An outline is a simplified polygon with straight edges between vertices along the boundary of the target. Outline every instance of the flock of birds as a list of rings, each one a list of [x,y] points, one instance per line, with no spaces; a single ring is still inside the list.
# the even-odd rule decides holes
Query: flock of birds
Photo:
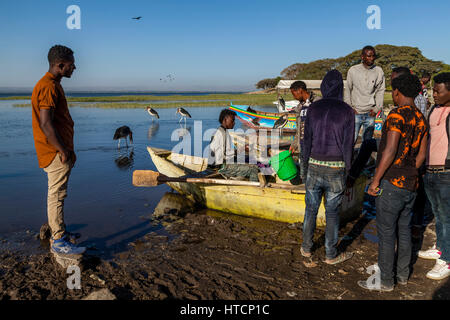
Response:
[[[128,143],[127,138],[129,139],[131,144],[133,144],[133,134],[131,130],[128,126],[122,126],[118,128],[117,128],[113,137],[113,140],[118,140],[118,147],[120,150],[120,141],[121,139],[125,139],[126,145],[128,149]],[[192,118],[189,112],[185,109],[181,107],[177,108],[176,114],[180,114],[180,118],[179,123],[184,119],[185,124],[186,126],[186,118]],[[160,118],[158,112],[154,109],[149,106],[146,109],[150,116],[152,116],[152,123],[156,117],[157,120],[158,119]]]

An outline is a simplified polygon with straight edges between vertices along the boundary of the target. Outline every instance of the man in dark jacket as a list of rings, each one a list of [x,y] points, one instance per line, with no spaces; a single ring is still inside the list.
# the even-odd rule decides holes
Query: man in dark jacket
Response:
[[[337,250],[339,223],[339,210],[345,189],[345,177],[351,166],[355,125],[353,109],[343,101],[343,81],[341,73],[335,69],[327,73],[321,84],[322,99],[313,103],[310,107],[306,117],[304,132],[304,160],[308,165],[305,200],[306,204],[305,218],[303,226],[303,243],[301,249],[301,254],[306,257],[310,257],[313,244],[313,235],[315,230],[317,213],[323,196],[325,196],[326,224],[325,242],[326,256],[325,264],[336,264],[351,258],[353,254],[349,253],[342,253],[338,255]]]

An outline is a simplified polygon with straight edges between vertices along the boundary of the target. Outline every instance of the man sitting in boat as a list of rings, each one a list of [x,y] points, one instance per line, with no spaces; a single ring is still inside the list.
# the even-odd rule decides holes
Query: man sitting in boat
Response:
[[[229,130],[234,128],[236,112],[228,109],[223,109],[220,114],[219,118],[220,126],[212,137],[210,145],[210,151],[208,161],[209,165],[214,168],[219,168],[219,173],[220,173],[227,177],[234,177],[247,178],[251,181],[258,181],[258,175],[259,171],[258,166],[244,163],[236,163],[237,155],[232,143],[232,139],[228,131]]]
[[[303,182],[305,180],[306,176],[306,166],[303,160],[302,151],[303,147],[304,125],[308,108],[313,102],[319,100],[319,98],[316,98],[313,92],[307,90],[306,84],[302,81],[296,81],[290,85],[291,92],[294,98],[299,101],[299,105],[290,112],[296,113],[296,134],[293,142],[290,148],[290,153],[295,153],[299,152],[300,176]]]

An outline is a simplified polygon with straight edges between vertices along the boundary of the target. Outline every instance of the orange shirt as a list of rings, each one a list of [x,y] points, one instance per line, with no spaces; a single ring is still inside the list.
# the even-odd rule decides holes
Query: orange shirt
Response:
[[[39,166],[43,168],[47,167],[53,160],[57,153],[57,149],[50,143],[40,127],[40,109],[53,109],[53,124],[65,147],[70,151],[74,151],[73,140],[74,131],[73,129],[74,123],[70,115],[64,91],[60,84],[51,73],[47,72],[38,82],[34,87],[31,100],[32,104],[32,126],[35,145]]]
[[[392,164],[385,173],[384,178],[397,187],[406,189],[412,191],[416,191],[418,184],[418,170],[416,167],[416,159],[419,153],[421,143],[423,138],[428,135],[428,125],[422,113],[418,108],[410,106],[398,106],[390,112],[382,128],[382,136],[377,157],[377,166],[385,149],[387,140],[387,133],[390,131],[395,131],[401,134],[396,155]]]

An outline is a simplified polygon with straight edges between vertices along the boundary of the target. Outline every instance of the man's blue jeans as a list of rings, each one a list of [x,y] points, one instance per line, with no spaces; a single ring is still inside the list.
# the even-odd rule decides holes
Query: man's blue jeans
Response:
[[[408,190],[396,187],[387,180],[382,180],[380,187],[383,190],[381,195],[376,198],[376,213],[377,233],[379,241],[378,265],[381,272],[381,284],[387,286],[394,286],[394,271],[395,249],[396,240],[398,239],[397,248],[397,278],[407,280],[409,276],[412,249],[411,228],[410,224],[412,216],[412,210],[414,203],[416,193]]]
[[[339,211],[345,189],[345,168],[335,168],[313,165],[309,165],[308,168],[306,182],[306,192],[305,199],[306,205],[305,216],[303,226],[303,240],[302,247],[304,251],[311,252],[313,244],[313,237],[316,226],[316,221],[318,210],[322,200],[323,195],[325,198],[326,222],[325,241],[326,259],[334,259],[337,255],[337,248],[339,225]]]
[[[356,142],[356,141],[358,137],[361,126],[363,126],[363,140],[366,140],[372,138],[375,124],[375,118],[370,116],[368,112],[363,114],[355,114],[355,137],[354,141]]]
[[[425,190],[432,207],[433,212],[436,220],[436,231],[437,241],[436,245],[442,253],[441,258],[440,259],[450,263],[450,172],[432,173],[426,172],[424,179]]]

